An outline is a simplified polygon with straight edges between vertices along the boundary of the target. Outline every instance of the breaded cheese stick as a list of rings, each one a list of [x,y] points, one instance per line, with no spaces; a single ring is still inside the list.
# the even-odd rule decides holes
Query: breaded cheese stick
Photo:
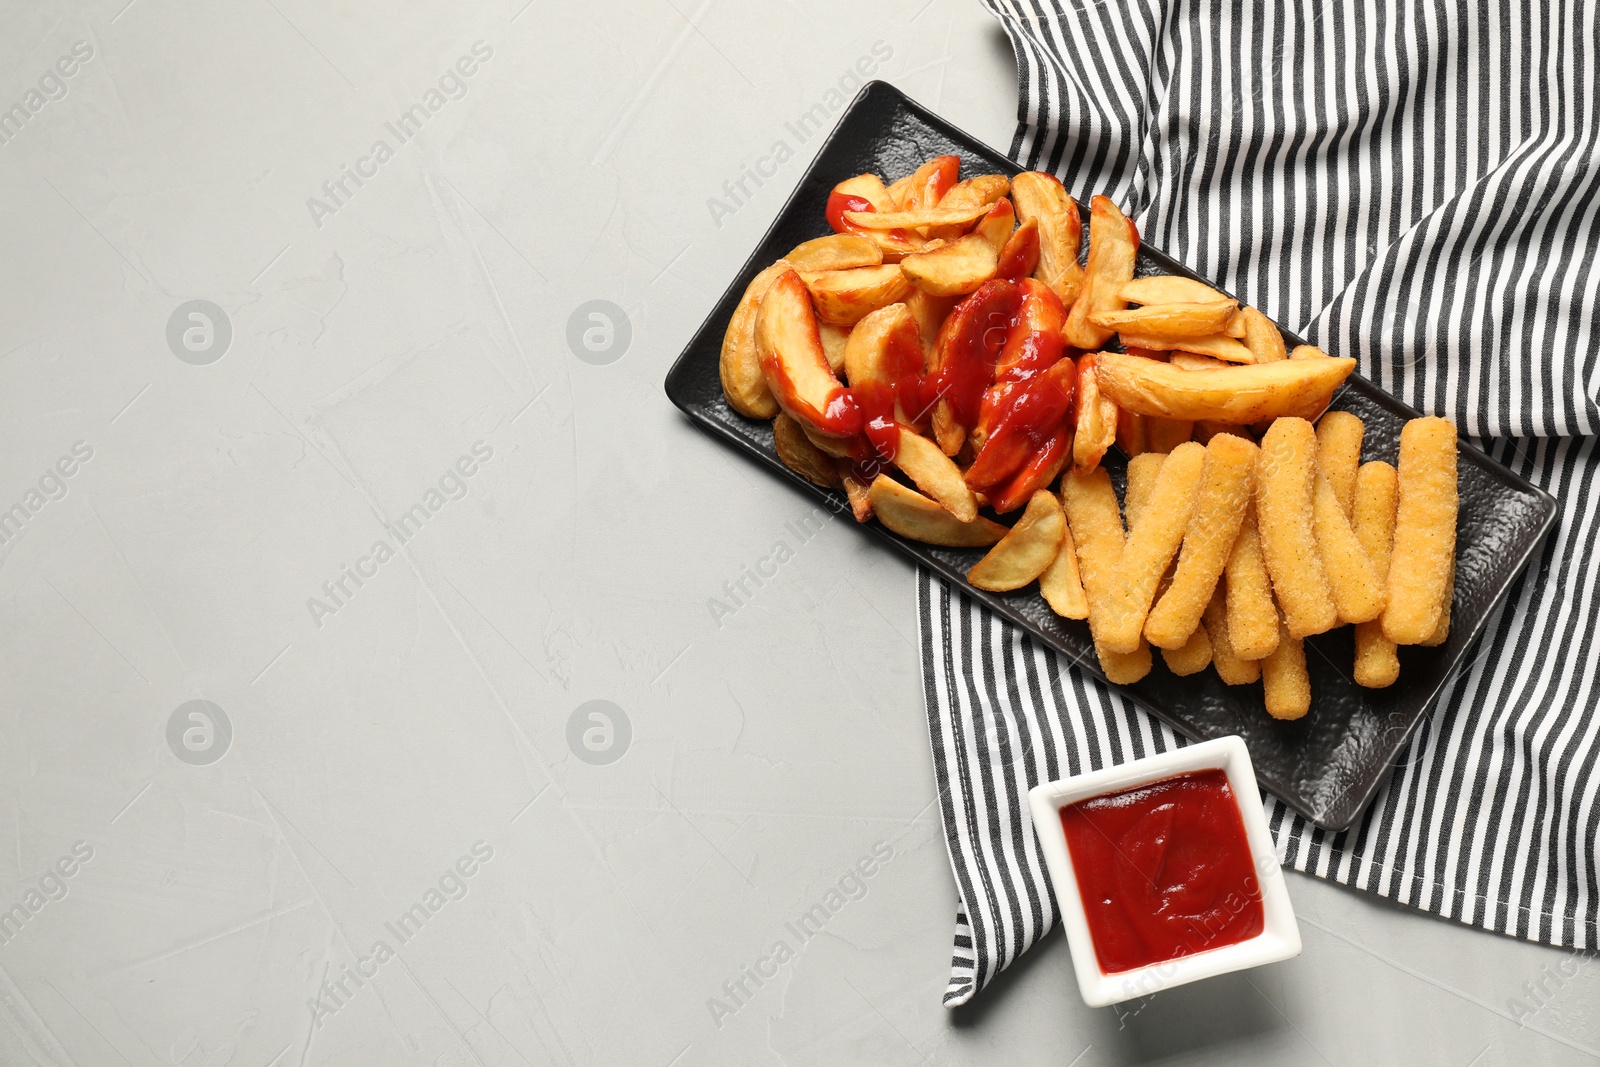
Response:
[[[1338,623],[1338,613],[1314,534],[1313,503],[1316,468],[1316,438],[1311,424],[1303,419],[1286,417],[1276,419],[1261,441],[1256,498],[1258,531],[1272,586],[1290,635],[1301,638],[1330,630]]]
[[[1174,674],[1181,677],[1199,673],[1212,663],[1213,651],[1206,628],[1202,625],[1197,625],[1185,643],[1176,649],[1162,649],[1162,656],[1168,668]]]
[[[1358,416],[1348,412],[1330,411],[1323,415],[1317,426],[1318,464],[1327,477],[1342,509],[1348,518],[1352,513],[1353,501],[1364,433],[1364,424]]]
[[[1360,466],[1357,477],[1353,513],[1356,533],[1380,580],[1386,583],[1393,540],[1396,508],[1397,476],[1394,467],[1385,462],[1375,461]],[[1355,637],[1354,679],[1358,685],[1371,688],[1386,688],[1397,680],[1400,667],[1395,644],[1384,636],[1380,618],[1356,624]]]
[[[1165,453],[1145,452],[1133,457],[1128,464],[1124,511],[1128,527],[1134,525],[1148,500],[1161,466],[1167,457]],[[1182,676],[1203,670],[1210,660],[1209,644],[1204,653],[1206,662],[1194,667],[1201,654],[1200,648],[1188,648],[1170,652],[1163,649],[1163,658],[1172,673]],[[1146,643],[1141,639],[1141,649],[1148,651]],[[1166,582],[1165,577],[1160,590],[1164,593]]]
[[[1131,459],[1127,472],[1127,486],[1125,496],[1125,511],[1128,524],[1133,525],[1148,499],[1165,454],[1143,453]],[[1194,634],[1183,647],[1175,650],[1162,650],[1163,659],[1174,675],[1185,676],[1204,670],[1211,660],[1209,639],[1202,634]],[[1166,593],[1171,574],[1170,569],[1158,589],[1157,600]]]
[[[1247,509],[1226,568],[1226,613],[1231,651],[1242,660],[1258,660],[1271,653],[1278,644],[1279,618],[1259,540],[1253,502]]]
[[[1282,720],[1300,719],[1309,711],[1311,690],[1302,640],[1293,636],[1284,625],[1276,650],[1261,661],[1261,668],[1266,709],[1272,717]]]
[[[1455,563],[1452,559],[1450,576],[1445,589],[1441,609],[1440,619],[1432,635],[1422,643],[1423,647],[1435,647],[1442,644],[1448,639],[1452,612],[1455,569]]]
[[[1234,686],[1255,683],[1260,677],[1260,660],[1239,658],[1232,647],[1230,639],[1230,626],[1223,587],[1219,584],[1205,612],[1204,621],[1210,640],[1212,652],[1212,662],[1224,684]]]
[[[1099,637],[1111,651],[1132,652],[1140,646],[1144,624],[1159,583],[1177,550],[1193,513],[1207,448],[1188,441],[1172,451],[1162,465],[1149,496],[1130,531],[1117,569]]]
[[[1419,644],[1430,639],[1438,629],[1452,581],[1458,506],[1456,429],[1448,419],[1427,417],[1409,421],[1402,430],[1399,449],[1397,508],[1394,543],[1388,578],[1388,601],[1383,616],[1384,635],[1397,644]]]
[[[1226,434],[1216,436],[1206,445],[1199,490],[1172,581],[1147,619],[1144,633],[1150,644],[1166,649],[1181,649],[1199,626],[1206,607],[1229,558],[1253,493],[1258,447],[1239,437]]]
[[[1148,499],[1166,454],[1146,452],[1130,459],[1127,468],[1127,480],[1124,504],[1127,525],[1131,528]]]
[[[1386,588],[1365,552],[1325,473],[1319,469],[1316,475],[1314,503],[1314,534],[1341,623],[1357,623],[1369,621],[1381,615],[1386,597]]]
[[[1102,468],[1087,472],[1073,468],[1062,478],[1061,489],[1068,522],[1077,550],[1079,569],[1088,602],[1088,616],[1102,670],[1108,680],[1117,684],[1130,684],[1144,677],[1151,669],[1151,658],[1147,645],[1126,654],[1113,653],[1103,646],[1098,631],[1107,601],[1107,590],[1114,577],[1124,543],[1124,530],[1115,492],[1108,473]]]

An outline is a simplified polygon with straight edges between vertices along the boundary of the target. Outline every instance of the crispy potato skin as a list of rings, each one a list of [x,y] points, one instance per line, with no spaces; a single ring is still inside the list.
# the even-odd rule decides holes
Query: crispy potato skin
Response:
[[[836,375],[845,370],[846,355],[851,329],[819,321],[818,326],[819,334],[829,366]]]
[[[840,270],[882,264],[883,251],[873,241],[858,235],[836,233],[806,241],[792,249],[783,259],[796,269],[803,271]]]
[[[932,370],[934,348],[940,329],[954,306],[956,298],[935,297],[921,290],[914,288],[904,302],[916,320],[923,350],[925,370]]]
[[[1291,635],[1285,627],[1275,651],[1260,661],[1266,710],[1273,718],[1281,720],[1294,720],[1304,717],[1310,709],[1311,689],[1302,640]]]
[[[1456,429],[1448,419],[1429,417],[1409,421],[1401,432],[1398,471],[1398,497],[1393,550],[1388,577],[1388,603],[1383,615],[1384,635],[1397,644],[1420,644],[1434,636],[1451,592],[1458,506]]]
[[[1056,558],[1039,578],[1041,594],[1054,612],[1065,618],[1083,620],[1088,618],[1089,608],[1087,597],[1082,584],[1076,549],[1070,528],[1064,528],[1062,541]]]
[[[879,474],[871,484],[867,494],[874,513],[887,528],[903,536],[923,542],[950,547],[984,547],[995,544],[1008,533],[1006,527],[982,517],[964,524],[935,502],[883,474]]]
[[[947,510],[960,522],[971,523],[978,517],[978,504],[976,498],[965,482],[960,468],[933,442],[902,426],[899,430],[898,445],[893,463],[917,485],[921,491]]]
[[[910,175],[898,182],[890,190],[896,210],[910,210],[937,206],[957,182],[960,165],[959,157],[951,155],[941,155],[928,160]]]
[[[768,385],[782,409],[797,420],[815,445],[832,454],[838,454],[824,441],[831,441],[838,447],[862,430],[862,413],[832,369],[821,338],[818,321],[800,275],[791,269],[776,278],[763,296],[757,313],[755,333],[760,365]]]
[[[1253,363],[1253,357],[1249,349],[1236,339],[1223,333],[1178,338],[1147,335],[1123,331],[1118,334],[1120,341],[1129,352],[1165,348],[1170,350],[1208,357],[1228,365],[1249,365]]]
[[[1195,507],[1207,448],[1189,441],[1171,452],[1161,467],[1147,503],[1137,516],[1119,561],[1099,637],[1110,651],[1130,653],[1138,649],[1147,615],[1158,586],[1183,537]]]
[[[1397,497],[1397,475],[1394,467],[1387,463],[1376,461],[1361,465],[1356,480],[1353,515],[1355,531],[1380,580],[1386,584],[1394,535]],[[1398,678],[1400,667],[1395,644],[1384,636],[1380,619],[1357,624],[1355,631],[1355,652],[1353,676],[1357,684],[1369,688],[1382,688],[1393,684]]]
[[[906,256],[900,263],[901,270],[911,284],[930,295],[944,297],[967,295],[995,276],[998,264],[998,252],[984,236],[974,233],[930,251]]]
[[[1072,452],[1075,465],[1081,470],[1094,470],[1115,441],[1118,422],[1118,407],[1100,392],[1094,368],[1098,359],[1106,353],[1088,353],[1079,360],[1078,395],[1076,400],[1077,414]]]
[[[858,475],[849,461],[835,458],[834,464],[848,499],[854,519],[859,523],[867,523],[873,516],[873,509],[869,496],[870,487]]]
[[[1002,174],[986,174],[973,176],[958,182],[948,190],[940,200],[937,206],[943,209],[961,209],[971,207],[986,207],[1007,194],[1011,189],[1012,181]]]
[[[1309,422],[1285,417],[1274,422],[1261,442],[1256,498],[1258,531],[1273,589],[1286,620],[1286,632],[1298,638],[1328,631],[1338,623],[1338,613],[1314,533],[1313,503],[1316,469],[1315,434]]]
[[[1078,260],[1082,242],[1082,224],[1077,204],[1053,175],[1037,172],[1023,172],[1012,182],[1012,197],[1018,220],[1023,223],[1035,222],[1038,228],[1039,252],[1033,275],[1050,287],[1068,309],[1076,302],[1083,289],[1084,271]]]
[[[945,210],[954,210],[978,207],[986,208],[1006,195],[1011,190],[1011,181],[1002,174],[976,175],[958,182],[944,194],[937,206]],[[927,231],[929,237],[948,241],[960,237],[964,228],[963,224],[931,226]]]
[[[735,411],[749,418],[770,419],[778,413],[779,405],[770,388],[760,364],[755,332],[760,300],[772,283],[792,267],[787,261],[781,260],[762,271],[750,282],[730,318],[723,340],[719,362],[719,374],[725,398]]]
[[[984,216],[988,210],[988,205],[978,205],[948,208],[942,206],[937,208],[926,208],[884,212],[845,211],[844,218],[851,224],[865,230],[881,230],[912,229],[925,226],[960,225],[971,223]]]
[[[1290,414],[1329,396],[1355,368],[1354,359],[1287,360],[1227,367],[1199,373],[1154,360],[1107,351],[1098,355],[1094,369],[1100,391],[1121,407],[1140,414],[1191,420],[1211,419],[1234,424],[1248,424]]]
[[[1154,417],[1145,417],[1146,444],[1150,451],[1162,453],[1170,452],[1180,444],[1192,439],[1194,434],[1194,422],[1187,420],[1173,420]]]
[[[809,291],[819,320],[839,326],[850,327],[871,312],[901,300],[909,294],[911,285],[899,266],[893,263],[839,270],[817,271],[800,271],[799,277]]]
[[[842,483],[832,458],[820,450],[807,436],[799,423],[786,413],[780,412],[773,421],[774,445],[780,460],[788,467],[814,484],[826,488],[839,488]]]
[[[1033,494],[1023,515],[1008,533],[968,572],[967,581],[977,588],[993,591],[1010,591],[1022,588],[1040,576],[1056,558],[1066,532],[1066,522],[1060,502],[1048,490],[1039,490]]]
[[[1009,236],[1000,251],[997,268],[997,276],[1019,281],[1032,275],[1037,270],[1040,254],[1040,245],[1037,219],[1030,219],[1017,227]]]
[[[1332,401],[1332,393],[1315,396],[1285,416],[1300,418],[1315,423],[1324,415]],[[1260,432],[1264,433],[1268,423],[1256,424]]]
[[[935,406],[932,418],[932,426],[936,441],[947,455],[956,456],[961,452],[963,445],[968,444],[968,434],[966,428],[957,422],[952,409],[946,400],[941,399]]]
[[[847,439],[830,436],[819,432],[802,422],[796,420],[811,444],[825,454],[836,459],[849,460],[851,455],[850,443]]]
[[[1241,309],[1244,329],[1244,342],[1254,358],[1255,364],[1268,363],[1287,358],[1287,349],[1281,333],[1273,322],[1257,309],[1248,306]]]
[[[1115,446],[1131,459],[1147,452],[1158,451],[1147,446],[1147,429],[1145,417],[1119,410],[1117,416]]]
[[[1121,287],[1118,292],[1123,300],[1130,303],[1144,305],[1182,303],[1198,303],[1231,300],[1218,290],[1201,282],[1179,276],[1165,275],[1152,275],[1134,279]]]
[[[973,234],[980,237],[990,245],[998,257],[1013,233],[1016,225],[1016,216],[1014,207],[1008,199],[1000,199],[993,203],[986,214],[974,227]]]
[[[1205,456],[1193,516],[1183,537],[1182,547],[1172,582],[1148,617],[1143,633],[1152,645],[1171,650],[1183,648],[1198,628],[1235,543],[1253,494],[1258,449],[1255,445],[1231,435],[1219,435],[1205,447]]]
[[[1091,312],[1087,318],[1094,326],[1136,336],[1168,341],[1205,337],[1223,332],[1237,310],[1237,303],[1231,300],[1161,304],[1117,311]]]
[[[1138,234],[1133,224],[1112,201],[1102,195],[1091,199],[1090,248],[1084,272],[1082,292],[1073,303],[1064,330],[1067,343],[1086,350],[1101,347],[1111,335],[1111,331],[1094,326],[1089,320],[1090,313],[1121,310],[1127,304],[1118,291],[1132,280],[1138,246]]]
[[[842,364],[851,385],[874,381],[892,388],[902,372],[916,369],[915,355],[920,355],[921,340],[915,316],[906,304],[895,303],[872,312],[862,318],[845,336]],[[826,330],[822,330],[827,348]]]

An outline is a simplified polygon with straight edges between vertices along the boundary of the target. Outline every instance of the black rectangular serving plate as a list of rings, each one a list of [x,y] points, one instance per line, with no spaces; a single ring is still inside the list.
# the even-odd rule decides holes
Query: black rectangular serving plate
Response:
[[[1158,654],[1148,677],[1122,690],[1138,704],[1193,741],[1238,733],[1247,743],[1259,782],[1316,825],[1332,830],[1348,828],[1371,799],[1427,709],[1555,521],[1556,500],[1473,447],[1461,445],[1458,559],[1450,637],[1442,646],[1402,648],[1400,680],[1386,690],[1363,689],[1350,679],[1354,640],[1349,626],[1306,642],[1313,693],[1312,711],[1298,722],[1275,721],[1265,712],[1260,686],[1226,687],[1212,670],[1182,679],[1170,673]],[[705,430],[741,450],[805,493],[843,505],[843,493],[818,488],[785,467],[774,452],[770,423],[743,418],[728,407],[721,390],[718,367],[721,341],[730,315],[752,277],[802,241],[831,232],[823,218],[827,196],[837,182],[868,170],[892,181],[940,153],[960,156],[963,175],[1020,171],[1013,162],[932,114],[886,83],[872,82],[852,102],[773,225],[667,375],[666,392],[674,404]],[[964,574],[985,552],[943,548],[907,540],[872,522],[860,528],[899,549],[1092,674],[1100,675],[1087,623],[1056,617],[1032,585],[1014,593],[990,593],[966,585]],[[1419,414],[1358,376],[1352,376],[1334,398],[1332,408],[1356,413],[1367,424],[1362,458],[1396,461],[1400,427]],[[1198,276],[1157,250],[1141,246],[1136,273]],[[1122,491],[1127,460],[1113,449],[1104,464]],[[1304,341],[1284,329],[1291,347]]]

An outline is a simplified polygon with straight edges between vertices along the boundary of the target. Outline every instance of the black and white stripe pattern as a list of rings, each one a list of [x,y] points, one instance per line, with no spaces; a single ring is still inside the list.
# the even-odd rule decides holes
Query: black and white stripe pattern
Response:
[[[1449,416],[1488,453],[1557,496],[1559,525],[1441,696],[1392,778],[1352,830],[1330,835],[1269,800],[1270,821],[1286,864],[1482,928],[1576,949],[1600,946],[1600,792],[1596,630],[1600,628],[1600,464],[1594,434],[1600,411],[1596,281],[1589,274],[1600,248],[1600,98],[1592,56],[1600,54],[1599,8],[1585,0],[1511,1],[1135,0],[1056,7],[1037,0],[983,0],[1009,33],[1019,62],[1020,126],[1011,154],[1023,165],[1058,173],[1072,190],[1105,192],[1131,211],[1146,239],[1335,354],[1359,357],[1364,375],[1419,409]],[[941,786],[944,823],[961,902],[947,1005],[961,1004],[1055,924],[1053,905],[1026,811],[1025,792],[1034,783],[1181,745],[1168,729],[926,573],[919,578],[919,615],[932,747]]]

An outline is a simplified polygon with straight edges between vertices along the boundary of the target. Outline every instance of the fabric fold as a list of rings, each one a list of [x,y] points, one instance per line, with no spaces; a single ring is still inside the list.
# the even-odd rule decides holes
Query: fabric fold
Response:
[[[1128,209],[1147,240],[1336,355],[1358,357],[1363,375],[1418,409],[1451,417],[1473,444],[1558,497],[1559,523],[1432,708],[1388,782],[1350,831],[1328,834],[1268,798],[1269,821],[1285,864],[1458,922],[1553,945],[1590,950],[1600,944],[1600,792],[1595,630],[1600,627],[1600,462],[1594,452],[1600,397],[1596,285],[1590,273],[1600,249],[1600,125],[1595,68],[1582,57],[1600,52],[1600,12],[1578,0],[1559,0],[1528,16],[1505,1],[1448,0],[1429,9],[1371,0],[1333,7],[1280,0],[1050,4],[1028,0],[983,0],[1013,42],[1019,77],[1019,128],[1009,152],[1022,166],[1055,172],[1077,196],[1104,192]],[[1034,783],[1172,748],[1183,741],[1107,687],[924,571],[917,583],[927,709],[946,837],[961,902],[946,1005],[965,1002],[1055,925],[1054,905],[1027,813],[1026,792]]]

